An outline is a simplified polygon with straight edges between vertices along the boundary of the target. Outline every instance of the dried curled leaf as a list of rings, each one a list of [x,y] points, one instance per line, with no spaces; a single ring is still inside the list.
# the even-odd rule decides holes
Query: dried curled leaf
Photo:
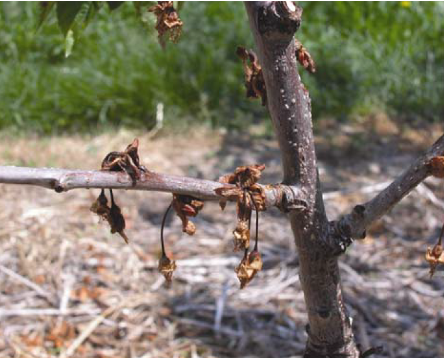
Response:
[[[265,169],[265,165],[259,165],[244,166],[238,167],[233,174],[225,175],[218,180],[225,184],[233,184],[230,186],[225,186],[215,189],[216,193],[221,196],[220,205],[223,211],[227,200],[237,200],[237,226],[233,232],[234,238],[234,251],[248,249],[250,244],[250,220],[253,207],[261,211],[265,210],[265,194],[263,188],[256,183],[260,179],[262,171]]]
[[[316,71],[316,67],[315,63],[313,59],[307,50],[302,44],[299,40],[295,39],[296,55],[296,57],[298,61],[307,71],[311,73],[315,73]]]
[[[240,282],[240,288],[243,289],[246,285],[250,283],[257,273],[262,270],[263,265],[261,256],[258,251],[255,250],[250,253],[245,252],[245,254],[240,264],[234,269]]]
[[[153,12],[157,18],[157,22],[155,27],[158,33],[159,42],[163,48],[165,45],[165,35],[169,33],[169,40],[173,42],[177,42],[181,34],[183,23],[180,19],[177,12],[174,7],[172,1],[158,1],[158,4],[148,9],[149,12]]]
[[[108,171],[123,171],[127,173],[132,179],[134,186],[141,177],[141,173],[147,171],[146,168],[140,165],[140,160],[138,154],[138,150],[139,140],[136,138],[123,152],[119,152],[115,151],[108,153],[103,160],[101,166],[101,170]]]
[[[430,267],[430,277],[433,277],[434,274],[438,265],[440,264],[444,264],[444,254],[442,245],[439,243],[432,248],[428,247],[426,253],[425,258],[428,263],[429,263]]]
[[[245,249],[248,249],[250,244],[250,236],[249,221],[247,220],[239,220],[235,229],[233,232],[234,238],[234,247],[233,251],[237,251]]]
[[[238,46],[236,52],[238,56],[242,61],[244,70],[245,78],[245,85],[247,92],[246,94],[247,98],[262,98],[262,105],[265,106],[266,105],[267,97],[265,83],[261,66],[259,65],[257,55],[251,50],[246,50],[244,47]]]
[[[109,212],[110,214],[110,209],[108,205],[108,201],[105,195],[104,190],[101,190],[101,192],[99,196],[93,204],[91,205],[90,210],[91,211],[99,216],[101,219],[108,220]]]
[[[219,203],[223,211],[226,204],[227,200],[239,200],[243,195],[243,189],[247,189],[252,196],[257,208],[262,211],[265,210],[265,194],[263,189],[260,185],[256,184],[261,176],[261,172],[265,169],[265,165],[260,165],[256,164],[254,165],[237,167],[233,174],[226,175],[219,178],[219,182],[226,184],[233,184],[237,187],[230,186],[226,186],[215,189],[216,194],[222,197]],[[251,203],[247,199],[247,204],[251,209]]]
[[[185,195],[173,194],[173,208],[181,220],[182,222],[182,230],[189,235],[193,235],[195,233],[196,229],[195,225],[187,217],[195,217],[203,207],[204,203],[198,199]]]
[[[108,218],[108,221],[110,225],[112,234],[117,233],[124,239],[125,243],[127,243],[128,245],[129,240],[124,231],[125,227],[125,220],[121,212],[121,210],[119,206],[113,201],[112,204]]]
[[[432,175],[438,178],[444,178],[444,156],[437,156],[433,158],[432,158],[430,162],[430,166]]]
[[[233,174],[229,174],[221,177],[218,181],[225,184],[234,184],[242,189],[247,188],[258,182],[261,176],[261,172],[265,169],[265,164],[253,164],[255,165],[243,166],[237,167]]]
[[[128,245],[129,240],[124,231],[125,227],[125,220],[121,212],[120,207],[114,202],[113,195],[112,197],[112,204],[110,208],[108,205],[108,201],[105,195],[104,190],[102,190],[100,195],[92,205],[90,210],[98,215],[102,219],[106,220],[110,224],[112,234],[117,233],[122,237]]]
[[[163,255],[159,261],[158,266],[158,271],[165,276],[165,280],[169,283],[173,282],[172,281],[172,276],[177,266],[176,265],[175,261],[171,260],[165,255]]]

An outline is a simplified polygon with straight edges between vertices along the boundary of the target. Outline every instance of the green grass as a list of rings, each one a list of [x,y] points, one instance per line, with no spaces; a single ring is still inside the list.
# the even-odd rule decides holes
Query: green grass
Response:
[[[252,46],[252,39],[243,5],[239,3],[187,3],[179,13],[185,24],[179,44],[169,44],[163,51],[158,44],[152,15],[149,25],[143,26],[135,14],[132,4],[128,3],[111,13],[104,7],[84,31],[78,32],[71,56],[64,58],[64,41],[53,14],[37,33],[37,3],[1,3],[0,9],[0,128],[14,128],[47,133],[66,131],[87,131],[116,126],[151,128],[154,124],[156,103],[161,102],[165,104],[165,122],[172,126],[186,126],[197,123],[216,127],[243,128],[250,123],[266,120],[267,114],[258,101],[247,100],[244,93],[242,67],[235,54],[236,45]],[[311,94],[315,118],[326,116],[347,120],[357,114],[364,115],[378,109],[403,118],[438,120],[444,113],[444,45],[443,3],[412,3],[407,8],[398,3],[304,3],[304,20],[298,36],[316,60],[318,71],[315,75],[302,74]]]

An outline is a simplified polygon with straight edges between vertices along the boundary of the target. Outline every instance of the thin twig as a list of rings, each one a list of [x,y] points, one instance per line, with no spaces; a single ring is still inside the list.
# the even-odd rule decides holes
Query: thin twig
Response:
[[[50,294],[42,289],[41,287],[28,279],[24,277],[2,265],[0,265],[0,271],[18,281],[28,287],[32,289],[36,292],[41,296],[48,298],[50,297]]]
[[[425,154],[420,157],[403,173],[387,187],[369,201],[363,204],[355,206],[351,213],[343,217],[337,225],[342,234],[344,233],[353,238],[364,238],[366,228],[384,215],[431,174],[429,164],[432,157],[444,155],[444,135],[442,135],[431,147]]]
[[[38,168],[7,166],[0,166],[0,183],[27,185],[34,185],[61,192],[77,189],[106,188],[114,189],[137,190],[165,192],[191,196],[205,200],[218,200],[222,198],[214,192],[218,188],[230,186],[232,184],[225,184],[214,181],[150,172],[142,173],[141,177],[135,184],[126,172],[114,172],[95,170],[74,170],[50,168]],[[262,186],[265,194],[266,207],[277,206],[282,208],[282,200],[284,193],[292,193],[286,196],[286,205],[291,206],[292,202],[300,202],[305,200],[301,190],[295,186],[275,185],[277,186]]]

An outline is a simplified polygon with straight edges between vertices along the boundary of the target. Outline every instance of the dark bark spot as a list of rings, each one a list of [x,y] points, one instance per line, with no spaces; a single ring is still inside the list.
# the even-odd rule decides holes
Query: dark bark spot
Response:
[[[301,23],[302,9],[296,6],[296,11],[291,11],[283,4],[279,2],[273,2],[268,6],[261,7],[258,12],[258,19],[257,23],[259,32],[263,35],[277,33],[290,35],[292,36],[298,29]]]
[[[322,308],[318,310],[318,313],[321,318],[326,319],[330,316],[330,310],[327,308]]]
[[[51,187],[56,191],[54,192],[60,193],[64,191],[64,188],[57,182],[59,181],[53,180],[51,183]]]
[[[366,210],[365,206],[361,205],[358,205],[354,207],[354,212],[359,216],[361,217],[359,218],[363,218],[364,216],[365,210]]]

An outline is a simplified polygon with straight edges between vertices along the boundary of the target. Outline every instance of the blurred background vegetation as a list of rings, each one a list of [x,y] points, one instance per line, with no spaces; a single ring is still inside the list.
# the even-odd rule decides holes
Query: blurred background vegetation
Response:
[[[46,133],[99,130],[111,125],[151,129],[155,124],[156,105],[160,102],[165,105],[165,123],[177,127],[199,124],[234,129],[267,120],[267,114],[258,102],[245,99],[242,66],[235,54],[236,45],[253,46],[243,4],[239,2],[188,3],[178,11],[184,23],[182,36],[177,44],[169,43],[164,51],[159,45],[154,27],[154,14],[144,14],[145,23],[137,16],[132,3],[128,2],[112,13],[104,6],[87,28],[75,32],[75,43],[71,55],[65,59],[64,39],[57,25],[55,14],[37,31],[38,3],[0,2],[0,128],[14,128]],[[318,70],[315,75],[301,74],[311,94],[315,119],[327,117],[347,121],[382,110],[393,117],[414,121],[418,120],[437,121],[444,116],[444,3],[388,2],[336,2],[332,3],[300,2],[304,9],[303,22],[298,37],[316,60]]]

